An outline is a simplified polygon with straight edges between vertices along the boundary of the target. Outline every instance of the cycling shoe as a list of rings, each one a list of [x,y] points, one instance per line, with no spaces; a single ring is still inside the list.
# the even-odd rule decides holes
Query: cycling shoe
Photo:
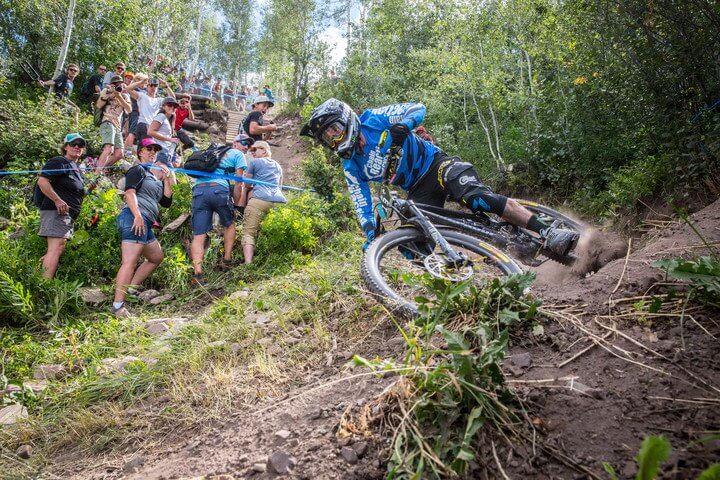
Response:
[[[565,229],[551,227],[543,230],[541,234],[543,241],[543,248],[547,251],[559,256],[563,257],[570,253],[576,246],[579,239],[579,233]]]

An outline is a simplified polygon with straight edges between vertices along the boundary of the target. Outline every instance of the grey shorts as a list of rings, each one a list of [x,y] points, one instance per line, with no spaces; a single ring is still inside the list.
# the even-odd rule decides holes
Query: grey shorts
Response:
[[[70,239],[73,234],[73,219],[68,215],[60,215],[54,210],[40,210],[40,226],[38,234],[42,237],[48,237]]]
[[[123,149],[123,141],[122,134],[121,130],[116,127],[110,122],[102,122],[99,129],[101,136],[103,145],[113,145],[117,149]]]

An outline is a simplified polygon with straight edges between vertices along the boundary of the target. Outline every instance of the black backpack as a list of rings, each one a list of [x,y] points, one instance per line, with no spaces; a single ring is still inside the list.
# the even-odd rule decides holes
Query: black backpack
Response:
[[[211,144],[206,150],[193,153],[184,163],[184,168],[188,170],[193,170],[203,172],[213,172],[218,169],[222,159],[222,157],[233,147],[215,144]],[[197,178],[202,178],[202,176],[189,174],[190,175]]]

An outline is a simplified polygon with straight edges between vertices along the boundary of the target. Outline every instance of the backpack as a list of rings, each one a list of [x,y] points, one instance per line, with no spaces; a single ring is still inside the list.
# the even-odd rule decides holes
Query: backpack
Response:
[[[193,153],[184,164],[184,168],[188,170],[194,170],[202,172],[214,172],[219,167],[222,157],[233,147],[215,144],[211,144],[206,150]],[[198,178],[202,178],[201,176],[189,174],[191,176]]]

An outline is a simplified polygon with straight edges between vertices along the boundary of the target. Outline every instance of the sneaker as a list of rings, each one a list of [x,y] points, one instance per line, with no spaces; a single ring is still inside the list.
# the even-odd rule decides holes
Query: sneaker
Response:
[[[541,236],[544,240],[543,247],[546,250],[556,255],[563,257],[570,253],[575,247],[579,239],[579,234],[573,231],[559,228],[547,228],[541,232]]]
[[[132,317],[132,315],[127,309],[124,304],[118,308],[111,306],[111,312],[115,317],[120,318],[128,318]]]
[[[191,287],[194,288],[205,288],[209,285],[205,279],[203,274],[193,274],[192,278],[191,279]]]

